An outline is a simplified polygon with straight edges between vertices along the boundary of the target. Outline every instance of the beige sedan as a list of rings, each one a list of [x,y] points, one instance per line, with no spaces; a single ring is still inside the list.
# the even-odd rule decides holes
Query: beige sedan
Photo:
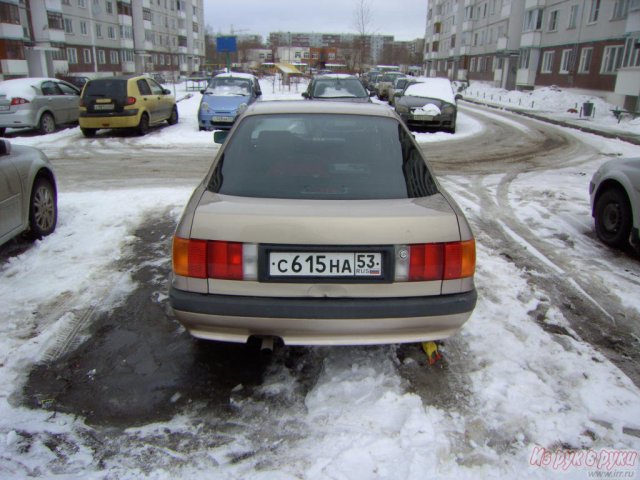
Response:
[[[243,343],[251,337],[278,338],[290,345],[376,344],[426,341],[450,337],[467,321],[477,301],[474,284],[475,244],[472,232],[461,210],[439,184],[410,133],[396,114],[381,105],[328,102],[258,102],[247,109],[227,137],[203,182],[195,190],[178,225],[173,242],[173,275],[169,298],[175,315],[194,337]]]

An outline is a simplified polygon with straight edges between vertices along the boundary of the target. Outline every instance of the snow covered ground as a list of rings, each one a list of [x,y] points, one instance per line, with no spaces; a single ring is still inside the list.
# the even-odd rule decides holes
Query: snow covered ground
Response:
[[[454,174],[440,179],[468,215],[478,239],[478,305],[468,324],[443,347],[450,367],[461,379],[428,396],[414,388],[404,373],[431,368],[400,354],[401,347],[317,348],[310,354],[322,368],[310,390],[300,395],[296,380],[287,369],[276,366],[267,372],[259,389],[260,395],[236,401],[233,419],[240,427],[224,446],[202,443],[196,448],[168,447],[158,440],[172,435],[202,433],[204,419],[192,417],[187,410],[170,421],[111,433],[119,450],[103,461],[96,460],[91,428],[81,418],[21,407],[17,395],[32,364],[44,360],[59,335],[74,319],[74,313],[55,309],[60,298],[77,298],[76,305],[108,309],[120,302],[133,283],[129,270],[116,266],[136,227],[149,215],[165,211],[176,220],[193,188],[135,188],[130,185],[104,191],[60,193],[60,223],[55,233],[16,256],[0,260],[0,297],[3,315],[0,334],[0,478],[150,478],[157,479],[190,478],[278,480],[306,479],[539,478],[586,478],[589,472],[626,472],[629,479],[640,477],[640,391],[620,370],[573,331],[560,310],[527,280],[527,273],[491,248],[490,238],[477,226],[483,213],[473,195],[475,178]],[[602,158],[558,171],[534,171],[512,181],[508,206],[516,214],[596,280],[612,286],[629,318],[640,320],[639,262],[609,252],[588,235],[592,230],[587,191],[589,176],[609,156],[640,155],[640,147],[575,132],[580,139],[601,148]],[[197,132],[196,115],[200,94],[179,102],[180,123],[155,136],[126,138],[132,146],[156,148],[211,144],[211,132]],[[82,137],[77,127],[44,137],[15,137],[14,143],[36,145],[45,150],[71,146]],[[457,134],[417,134],[421,144],[482,135],[482,121],[460,113]],[[265,99],[300,98],[300,91],[281,91],[264,81]],[[498,189],[503,173],[480,178],[482,188],[491,195]],[[622,451],[631,451],[626,464],[610,464]],[[544,324],[561,327],[566,334],[552,334]],[[567,237],[577,239],[575,248],[565,250]],[[447,372],[436,367],[428,374],[436,377]]]
[[[481,82],[474,82],[462,92],[465,99],[473,100],[492,105],[520,110],[543,115],[554,119],[574,122],[581,121],[585,126],[607,130],[611,129],[619,131],[640,134],[640,117],[634,119],[628,115],[623,115],[619,122],[612,111],[622,109],[621,105],[613,105],[596,96],[575,94],[556,87],[542,87],[529,92],[521,91],[509,91]],[[592,103],[594,108],[592,116],[581,116],[582,107],[585,102]]]

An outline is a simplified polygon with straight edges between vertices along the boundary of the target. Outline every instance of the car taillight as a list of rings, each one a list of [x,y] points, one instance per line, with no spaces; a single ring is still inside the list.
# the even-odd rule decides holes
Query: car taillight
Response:
[[[212,278],[230,280],[251,280],[257,278],[257,246],[253,244],[245,244],[237,242],[216,241],[191,239],[185,239],[178,237],[174,237],[173,244],[173,270],[176,275],[201,279]]]
[[[11,104],[13,106],[20,105],[30,103],[29,100],[19,97],[14,97],[13,99],[12,97]]]
[[[408,281],[416,281],[449,280],[465,278],[473,276],[475,271],[475,240],[457,242],[428,244],[416,244],[409,247],[409,266]]]
[[[137,98],[129,96],[131,97],[127,97],[125,104],[126,105],[132,105],[136,103],[136,99]]]
[[[241,243],[234,242],[214,241],[209,241],[207,251],[207,269],[209,278],[215,278],[235,280],[243,280],[243,247]]]

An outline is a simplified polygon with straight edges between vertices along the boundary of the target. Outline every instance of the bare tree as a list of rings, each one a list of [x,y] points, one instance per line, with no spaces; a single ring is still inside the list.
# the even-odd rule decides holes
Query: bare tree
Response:
[[[354,7],[353,26],[357,33],[357,48],[360,53],[359,57],[360,62],[359,69],[362,74],[363,64],[367,62],[369,57],[366,51],[367,43],[367,39],[372,33],[373,12],[371,4],[371,0],[354,0]]]

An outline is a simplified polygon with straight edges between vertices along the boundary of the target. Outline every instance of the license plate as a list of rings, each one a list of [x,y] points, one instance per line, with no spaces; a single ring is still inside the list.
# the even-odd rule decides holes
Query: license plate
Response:
[[[112,110],[114,109],[114,105],[112,104],[95,104],[93,108],[95,109],[93,110]]]
[[[425,121],[429,121],[433,120],[433,116],[429,115],[414,115],[413,118],[415,120]]]
[[[10,106],[8,105],[0,105],[0,111],[8,111],[10,110]]]
[[[378,252],[271,252],[269,258],[269,274],[273,277],[293,276],[306,277],[382,277],[382,254]]]
[[[213,121],[218,122],[232,122],[234,121],[234,117],[232,116],[213,116]]]

